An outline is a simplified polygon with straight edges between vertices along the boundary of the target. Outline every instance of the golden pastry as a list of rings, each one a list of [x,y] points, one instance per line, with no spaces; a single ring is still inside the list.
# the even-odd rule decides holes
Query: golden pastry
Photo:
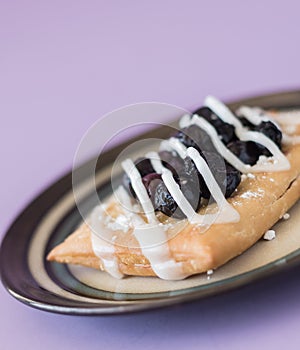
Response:
[[[286,124],[282,113],[265,111],[255,108],[241,107],[235,114],[215,98],[209,96],[205,101],[205,107],[199,109],[191,116],[184,116],[180,122],[181,131],[161,145],[160,153],[151,152],[137,162],[128,159],[122,163],[125,173],[125,185],[120,187],[104,205],[94,208],[89,223],[84,223],[63,242],[54,248],[48,255],[47,260],[63,263],[77,264],[106,271],[118,278],[125,275],[152,276],[174,280],[215,269],[245,251],[261,238],[287,211],[300,198],[300,146],[297,134],[300,123],[299,112]],[[135,213],[136,208],[140,209],[140,214]]]

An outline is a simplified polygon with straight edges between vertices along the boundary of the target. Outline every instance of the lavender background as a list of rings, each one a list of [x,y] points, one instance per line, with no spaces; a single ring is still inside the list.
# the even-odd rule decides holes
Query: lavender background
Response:
[[[300,23],[299,18],[300,5],[298,1],[151,1],[1,1],[0,3],[0,103],[1,133],[0,141],[1,177],[1,236],[20,209],[42,189],[70,169],[77,145],[86,129],[102,115],[126,104],[144,101],[156,101],[174,104],[188,109],[200,105],[205,95],[211,93],[225,100],[254,94],[300,87],[299,56]],[[119,317],[91,318],[61,316],[34,310],[14,300],[0,286],[0,349],[79,349],[114,348],[149,349],[155,348],[190,349],[283,349],[288,343],[291,350],[300,348],[300,289],[299,268],[224,295],[169,309]]]

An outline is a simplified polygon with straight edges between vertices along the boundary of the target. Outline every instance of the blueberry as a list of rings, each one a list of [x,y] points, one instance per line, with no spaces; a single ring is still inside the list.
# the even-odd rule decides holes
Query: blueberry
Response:
[[[134,162],[134,163],[137,169],[141,175],[143,177],[148,174],[155,173],[155,171],[153,168],[150,160],[146,158],[141,158],[143,157],[139,158]],[[134,191],[130,180],[127,174],[126,173],[123,175],[123,179],[122,181],[123,185],[129,194],[135,198],[136,198],[136,196],[135,191]]]
[[[150,198],[156,211],[159,211],[168,216],[173,218],[182,219],[186,217],[168,190],[164,182],[160,179],[156,179],[151,182],[149,188]],[[180,184],[181,191],[189,202],[195,211],[199,210],[200,205],[201,197],[199,190],[199,183],[197,187],[197,185],[191,181],[189,181],[184,179]]]
[[[211,124],[215,128],[221,139],[223,143],[227,145],[230,142],[236,139],[236,137],[233,125],[229,124],[225,122],[216,115],[210,108],[206,107],[202,107],[194,112],[194,114],[199,114],[197,115],[201,116]]]
[[[168,190],[165,184],[162,180],[160,174],[153,173],[147,175],[142,178],[145,187],[156,211],[159,211],[170,217],[181,219],[185,217],[185,216]],[[183,194],[192,206],[194,210],[198,210],[200,206],[201,198],[198,173],[196,168],[193,162],[187,158],[183,162],[182,158],[180,164],[181,168],[179,169],[180,175],[174,176],[175,181],[178,183]],[[164,154],[166,159],[169,154]],[[173,166],[177,164],[173,164]]]
[[[229,150],[237,156],[243,163],[251,165],[257,164],[256,163],[259,157],[262,153],[263,148],[267,151],[264,147],[254,142],[250,141],[242,141],[238,140],[240,141],[232,142],[227,146]]]
[[[254,126],[248,119],[243,117],[240,117],[238,118],[240,122],[241,122],[243,126],[251,130],[252,130]]]
[[[164,151],[160,151],[159,154],[161,160],[164,166],[170,170],[177,181],[178,177],[179,179],[179,174],[181,174],[183,172],[184,168],[184,163],[183,159],[176,155],[175,156],[172,152]]]
[[[151,194],[151,199],[154,207],[156,211],[159,211],[168,216],[180,219],[184,218],[185,216],[178,206],[174,199],[169,192],[166,186],[162,180],[155,180],[153,181],[152,181],[150,185],[151,185],[149,189]]]
[[[181,190],[184,195],[194,210],[197,211],[200,209],[201,201],[201,196],[200,183],[198,179],[196,180],[198,181],[193,181],[187,177],[188,178],[181,178],[180,185]]]
[[[235,190],[237,188],[241,181],[241,175],[240,171],[239,171],[229,164],[230,163],[225,162],[226,170],[226,187],[225,196],[226,198],[230,197]]]
[[[204,152],[203,156],[208,164],[210,169],[216,180],[222,192],[227,199],[231,195],[238,186],[241,180],[241,173],[236,169],[232,166],[218,154],[209,152]],[[201,175],[201,188],[202,196],[207,199],[211,198],[211,194],[204,180]]]
[[[148,174],[153,173],[155,172],[152,166],[150,159],[146,158],[139,157],[134,163],[137,169],[140,173],[142,177]]]
[[[184,128],[180,131],[175,134],[174,137],[178,139],[181,143],[187,147],[193,147],[197,149],[200,153],[203,150],[213,150],[215,149],[211,140],[208,134],[203,130],[197,126],[195,125],[191,125],[191,126]]]
[[[142,179],[143,185],[144,185],[148,193],[148,194],[150,198],[152,194],[151,189],[153,186],[154,183],[156,183],[152,181],[157,180],[161,180],[161,175],[156,173],[146,174]],[[151,184],[152,182],[152,186]]]
[[[257,131],[262,133],[268,137],[280,148],[281,148],[282,134],[282,132],[278,129],[276,125],[270,121],[266,121],[268,122],[263,122],[253,128],[253,131]]]

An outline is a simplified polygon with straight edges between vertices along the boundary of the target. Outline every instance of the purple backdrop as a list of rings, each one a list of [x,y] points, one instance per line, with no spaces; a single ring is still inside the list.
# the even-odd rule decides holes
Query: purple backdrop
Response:
[[[103,114],[127,104],[144,101],[155,101],[171,103],[188,109],[199,105],[206,94],[211,93],[223,99],[233,99],[241,96],[300,87],[299,54],[300,25],[299,18],[300,5],[298,1],[211,1],[110,1],[1,1],[0,3],[0,106],[1,128],[0,146],[1,172],[1,236],[20,209],[42,189],[70,169],[76,147],[87,128]],[[1,348],[6,350],[20,348],[24,349],[39,348],[47,349],[114,348],[148,349],[164,347],[175,349],[251,349],[256,348],[283,349],[288,341],[290,350],[300,348],[300,292],[299,269],[290,272],[221,296],[169,309],[121,317],[91,318],[61,316],[38,311],[18,303],[0,287],[0,330]]]

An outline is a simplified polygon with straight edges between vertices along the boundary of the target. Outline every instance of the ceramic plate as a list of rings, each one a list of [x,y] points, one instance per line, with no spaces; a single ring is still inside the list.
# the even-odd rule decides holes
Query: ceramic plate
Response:
[[[232,289],[246,284],[300,262],[300,202],[290,210],[290,220],[277,222],[275,229],[277,236],[273,241],[260,241],[246,252],[215,271],[211,277],[203,274],[180,281],[170,282],[151,277],[129,277],[122,280],[115,280],[103,272],[86,268],[46,262],[45,257],[50,250],[74,230],[82,221],[74,201],[72,189],[72,173],[65,176],[51,186],[32,202],[28,206],[17,218],[9,229],[2,243],[0,261],[2,282],[10,294],[19,300],[31,306],[44,310],[67,314],[95,315],[123,313],[151,309],[197,299]],[[248,99],[229,104],[233,109],[240,104],[257,105],[267,108],[276,108],[287,109],[300,107],[300,90]],[[125,143],[105,153],[103,157],[104,166],[97,170],[97,188],[101,195],[109,194],[111,190],[108,172],[113,160],[129,143]],[[88,212],[95,205],[89,194],[90,190],[85,170],[90,166],[88,162],[77,170],[81,180],[82,203]],[[167,129],[163,127],[139,136],[135,140],[151,137],[156,138],[166,138]]]

